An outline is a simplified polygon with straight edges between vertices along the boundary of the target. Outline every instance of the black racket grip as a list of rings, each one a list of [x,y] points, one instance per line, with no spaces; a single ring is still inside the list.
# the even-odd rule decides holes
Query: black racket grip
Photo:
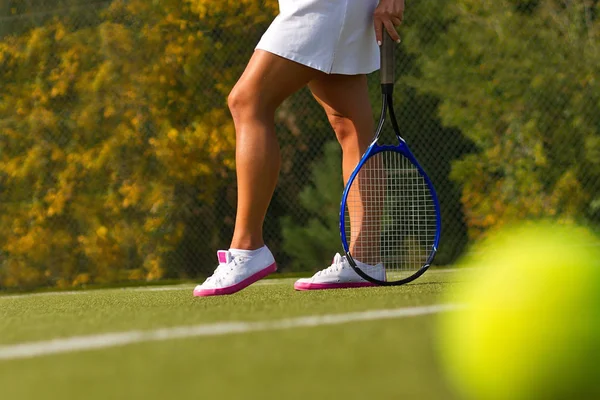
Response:
[[[380,62],[381,74],[381,85],[393,85],[395,82],[395,56],[394,58],[395,50],[395,44],[393,40],[384,28],[382,45],[380,51],[380,56],[381,64]]]

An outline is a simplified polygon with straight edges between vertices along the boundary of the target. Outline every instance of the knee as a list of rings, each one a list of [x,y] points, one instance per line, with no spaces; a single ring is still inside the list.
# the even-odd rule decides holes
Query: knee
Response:
[[[250,85],[238,83],[232,90],[228,96],[227,103],[234,120],[242,120],[250,118],[262,118],[272,113],[274,116],[274,112],[266,101],[261,96],[260,91]]]
[[[343,148],[354,143],[356,143],[357,135],[356,127],[351,119],[341,115],[328,115],[329,121],[336,135],[338,141]]]
[[[235,119],[249,112],[254,106],[255,101],[251,93],[243,88],[236,85],[232,90],[228,96],[227,101],[228,106],[231,113],[234,118]]]

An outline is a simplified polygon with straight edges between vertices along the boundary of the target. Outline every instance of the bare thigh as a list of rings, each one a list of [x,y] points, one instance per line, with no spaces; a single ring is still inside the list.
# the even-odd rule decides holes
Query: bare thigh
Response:
[[[323,73],[311,68],[262,50],[256,50],[251,58],[244,72],[232,90],[228,100],[234,119],[241,116],[241,113],[267,112],[272,113],[287,98],[314,79],[318,79]]]
[[[322,74],[309,82],[309,88],[316,99],[324,108],[328,115],[345,117],[360,123],[372,122],[372,110],[369,98],[367,79],[365,75],[358,75]]]

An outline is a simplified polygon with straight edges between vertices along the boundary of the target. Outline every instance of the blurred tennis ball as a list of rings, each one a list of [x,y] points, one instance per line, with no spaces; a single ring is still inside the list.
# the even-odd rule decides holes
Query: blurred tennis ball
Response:
[[[501,231],[480,243],[462,265],[476,268],[472,278],[452,294],[451,302],[465,304],[465,308],[456,312],[446,313],[440,316],[439,342],[443,367],[450,381],[464,398],[481,400],[492,399],[512,400],[559,399],[600,399],[600,254],[599,239],[586,229],[579,227],[568,227],[553,223],[531,223]]]

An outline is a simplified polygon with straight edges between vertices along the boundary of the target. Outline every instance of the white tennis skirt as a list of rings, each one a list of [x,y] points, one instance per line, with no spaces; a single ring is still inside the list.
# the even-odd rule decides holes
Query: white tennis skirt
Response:
[[[267,51],[285,58],[327,73],[351,75],[370,73],[380,68],[379,50],[374,32],[373,13],[379,0],[279,0],[280,13],[262,37],[256,48]]]

